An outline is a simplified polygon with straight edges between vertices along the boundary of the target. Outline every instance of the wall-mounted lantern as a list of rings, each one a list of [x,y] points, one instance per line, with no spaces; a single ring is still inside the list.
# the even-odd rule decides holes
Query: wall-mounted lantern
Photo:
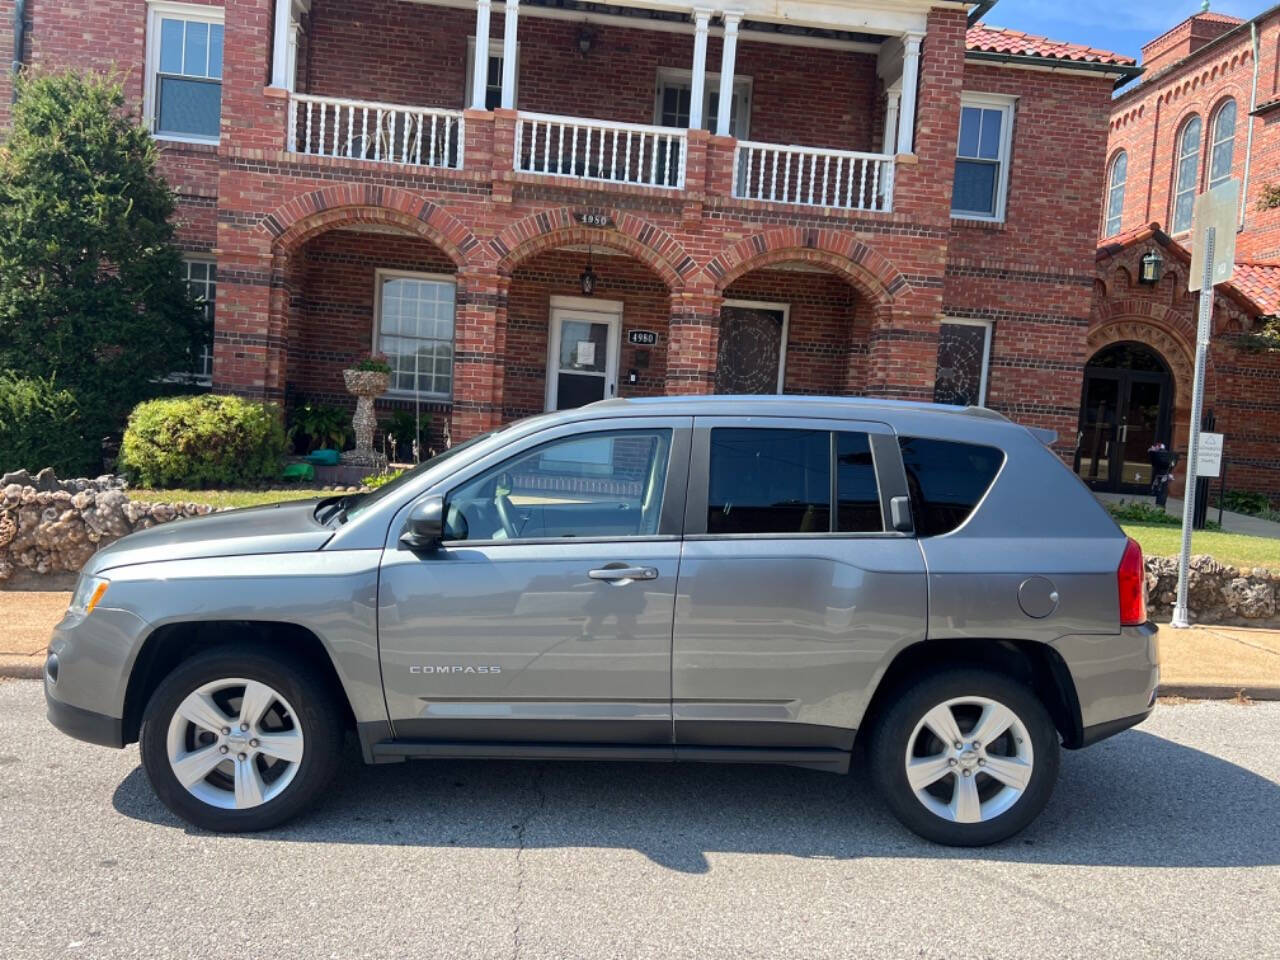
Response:
[[[1146,253],[1141,260],[1139,278],[1140,283],[1150,285],[1158,284],[1163,272],[1164,260],[1154,248]]]

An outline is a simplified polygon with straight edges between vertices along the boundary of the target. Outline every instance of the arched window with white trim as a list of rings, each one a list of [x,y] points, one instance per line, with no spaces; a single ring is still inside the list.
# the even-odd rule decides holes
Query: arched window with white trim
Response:
[[[1202,126],[1201,118],[1197,115],[1191,117],[1184,125],[1177,139],[1175,166],[1176,175],[1171,222],[1172,233],[1179,233],[1190,229],[1195,198],[1199,179]]]
[[[1127,152],[1121,149],[1112,160],[1108,181],[1107,208],[1104,235],[1111,236],[1119,232],[1121,227],[1127,172]]]
[[[1212,129],[1212,141],[1209,172],[1209,189],[1214,188],[1229,179],[1232,174],[1234,147],[1237,117],[1237,107],[1234,99],[1228,99],[1219,108],[1214,118]]]

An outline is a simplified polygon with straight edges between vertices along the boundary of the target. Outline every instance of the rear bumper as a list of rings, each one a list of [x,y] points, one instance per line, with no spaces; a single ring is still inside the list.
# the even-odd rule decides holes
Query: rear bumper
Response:
[[[47,717],[54,726],[65,734],[90,743],[118,748],[124,747],[122,719],[108,716],[62,702],[51,695],[46,682]]]
[[[1153,709],[1159,678],[1158,627],[1149,621],[1139,626],[1122,628],[1118,634],[1102,635],[1072,635],[1059,638],[1053,645],[1061,655],[1070,673],[1079,705],[1082,736],[1080,746],[1087,746],[1141,722]]]

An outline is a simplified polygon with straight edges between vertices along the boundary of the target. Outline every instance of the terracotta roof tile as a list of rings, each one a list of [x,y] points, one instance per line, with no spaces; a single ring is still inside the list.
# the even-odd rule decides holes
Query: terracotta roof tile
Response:
[[[1262,315],[1280,315],[1280,263],[1237,262],[1230,284],[1257,305]]]
[[[967,30],[967,49],[973,51],[1025,56],[1076,62],[1123,66],[1135,66],[1135,59],[1111,52],[1078,44],[1062,42],[1020,31],[988,25],[979,21]]]

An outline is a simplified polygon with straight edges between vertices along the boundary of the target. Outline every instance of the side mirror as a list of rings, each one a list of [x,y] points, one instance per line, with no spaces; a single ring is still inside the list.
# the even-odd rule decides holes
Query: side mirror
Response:
[[[434,495],[414,506],[409,515],[405,530],[400,537],[400,542],[410,549],[419,550],[430,550],[438,546],[443,538],[444,499]]]
[[[905,533],[911,533],[914,529],[909,498],[905,496],[895,496],[890,499],[891,524],[894,531]]]

